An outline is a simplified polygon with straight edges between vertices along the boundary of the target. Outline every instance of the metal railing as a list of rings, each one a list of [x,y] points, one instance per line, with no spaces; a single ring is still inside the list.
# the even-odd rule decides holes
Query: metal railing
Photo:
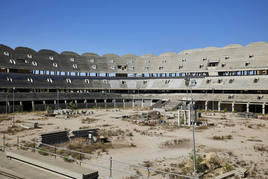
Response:
[[[34,141],[28,140],[24,140],[20,141],[20,139],[17,135],[17,143],[16,145],[18,150],[22,149],[31,150],[34,152],[39,151],[37,152],[45,153],[52,156],[55,156],[55,158],[59,157],[65,159],[74,161],[78,163],[79,165],[84,166],[90,166],[95,168],[104,170],[106,172],[105,176],[109,176],[112,179],[114,175],[114,173],[118,173],[121,175],[128,175],[139,178],[148,179],[152,176],[152,172],[154,172],[158,174],[167,175],[175,177],[185,178],[192,179],[198,179],[198,177],[194,176],[190,176],[172,172],[168,172],[153,168],[154,167],[146,167],[142,165],[138,164],[133,164],[126,162],[121,161],[114,159],[110,155],[108,158],[100,157],[98,155],[98,160],[107,161],[105,162],[101,162],[101,164],[96,164],[95,160],[94,163],[82,159],[82,156],[88,157],[92,157],[92,155],[88,153],[85,153],[78,151],[52,145],[42,143],[38,143],[35,139]],[[68,152],[73,153],[79,154],[79,159],[68,156],[69,157],[56,153],[60,150],[63,150]],[[6,144],[5,136],[3,133],[2,142],[0,146],[2,150],[6,150],[6,148],[8,148]],[[144,170],[145,176],[141,173],[136,171],[135,173],[130,171],[130,167],[135,167],[137,169]],[[41,148],[38,146],[45,146],[54,149],[54,152],[48,151]],[[123,169],[117,165],[122,165],[124,169]],[[30,147],[29,144],[33,144]],[[28,146],[25,145],[28,144]]]

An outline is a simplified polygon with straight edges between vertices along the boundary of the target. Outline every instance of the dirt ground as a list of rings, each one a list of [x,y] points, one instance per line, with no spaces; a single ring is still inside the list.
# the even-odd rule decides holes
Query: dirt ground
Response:
[[[74,115],[69,118],[64,115],[58,115],[54,117],[46,117],[44,112],[16,113],[15,118],[17,127],[24,121],[38,122],[40,128],[36,129],[19,131],[13,134],[6,134],[6,141],[10,146],[16,144],[18,135],[21,140],[28,140],[37,139],[40,134],[60,130],[77,130],[80,128],[99,128],[105,131],[116,131],[120,129],[123,133],[110,137],[111,142],[116,146],[105,151],[92,153],[90,158],[87,162],[94,165],[89,167],[98,170],[101,178],[108,178],[109,174],[109,159],[112,155],[113,161],[113,177],[118,179],[123,178],[129,178],[135,174],[147,175],[147,170],[143,168],[135,167],[135,165],[146,165],[152,168],[171,172],[181,172],[175,166],[188,159],[192,149],[192,128],[188,127],[177,127],[174,125],[162,125],[160,124],[153,126],[138,125],[130,120],[121,119],[125,115],[136,115],[145,111],[128,109],[84,109],[90,111],[94,111],[91,115],[82,114]],[[266,150],[268,145],[268,121],[256,119],[244,119],[239,117],[234,113],[212,113],[204,112],[202,118],[215,125],[212,126],[202,127],[197,127],[195,134],[197,150],[198,155],[203,156],[209,153],[215,153],[222,158],[248,170],[248,174],[247,178],[268,178],[268,151]],[[0,133],[6,132],[11,123],[11,119],[7,120],[2,120],[0,124]],[[170,176],[166,175],[151,171],[151,178],[173,178]],[[0,118],[4,118],[7,115],[1,115]],[[0,142],[2,145],[2,136],[0,136]],[[7,116],[12,117],[11,114]],[[102,167],[95,167],[99,165]]]

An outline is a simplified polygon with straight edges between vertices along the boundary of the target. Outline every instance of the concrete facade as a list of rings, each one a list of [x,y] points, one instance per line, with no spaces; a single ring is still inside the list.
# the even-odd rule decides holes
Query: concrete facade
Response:
[[[264,42],[255,42],[243,47],[236,44],[220,48],[212,47],[201,49],[187,50],[177,53],[170,52],[159,55],[145,55],[141,56],[131,55],[120,56],[113,54],[98,55],[93,53],[87,53],[80,55],[73,52],[63,52],[59,54],[50,50],[41,50],[37,52],[29,48],[19,47],[12,49],[4,45],[0,45],[0,113],[13,112],[13,106],[15,111],[25,111],[44,110],[48,107],[53,108],[66,108],[71,101],[77,108],[104,107],[148,107],[154,104],[154,101],[168,99],[180,101],[185,100],[185,96],[190,94],[185,82],[186,77],[196,80],[196,86],[192,87],[193,96],[200,109],[209,110],[246,111],[267,114],[268,90],[268,65],[266,61],[268,57],[268,44]]]

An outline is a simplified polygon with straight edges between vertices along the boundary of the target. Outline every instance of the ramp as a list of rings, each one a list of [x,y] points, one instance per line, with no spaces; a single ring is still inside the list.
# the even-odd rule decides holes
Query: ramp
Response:
[[[21,151],[6,151],[6,156],[12,160],[16,160],[21,162],[47,171],[58,175],[61,175],[67,178],[84,179],[98,179],[98,172],[73,164],[68,163],[63,161],[61,161],[48,157],[42,156],[38,154],[31,152],[25,151],[19,150]]]

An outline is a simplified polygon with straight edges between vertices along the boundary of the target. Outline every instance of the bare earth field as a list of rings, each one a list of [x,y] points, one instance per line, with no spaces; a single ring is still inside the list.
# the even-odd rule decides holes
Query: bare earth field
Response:
[[[102,135],[106,134],[111,142],[112,146],[108,148],[91,152],[89,157],[85,159],[89,165],[84,164],[83,166],[98,170],[101,178],[109,178],[109,158],[113,157],[113,178],[134,178],[136,174],[146,176],[148,175],[146,167],[163,171],[178,173],[186,175],[192,175],[193,166],[190,158],[192,150],[192,127],[178,127],[175,125],[159,124],[151,126],[147,125],[139,125],[133,122],[131,118],[126,119],[122,119],[122,116],[130,116],[139,114],[145,111],[125,109],[84,109],[90,111],[94,111],[91,115],[82,114],[72,115],[68,118],[64,115],[58,115],[54,117],[45,117],[45,112],[15,113],[16,127],[25,121],[38,122],[40,128],[36,129],[22,129],[12,132],[7,129],[11,124],[11,119],[5,120],[1,120],[12,116],[1,115],[0,118],[0,133],[6,133],[6,142],[10,146],[14,146],[17,141],[17,136],[20,136],[20,141],[37,139],[40,134],[43,133],[61,130],[77,130],[80,128],[99,128]],[[196,127],[196,141],[198,161],[200,171],[213,171],[203,175],[204,178],[213,178],[218,175],[236,168],[243,168],[247,170],[247,174],[246,178],[268,178],[268,121],[255,119],[246,119],[240,118],[234,113],[202,113],[202,118],[213,125],[209,126]],[[154,179],[171,178],[177,178],[174,176],[153,171],[150,171],[150,178]],[[214,164],[203,165],[213,157]],[[0,134],[0,144],[3,143],[2,134]]]

